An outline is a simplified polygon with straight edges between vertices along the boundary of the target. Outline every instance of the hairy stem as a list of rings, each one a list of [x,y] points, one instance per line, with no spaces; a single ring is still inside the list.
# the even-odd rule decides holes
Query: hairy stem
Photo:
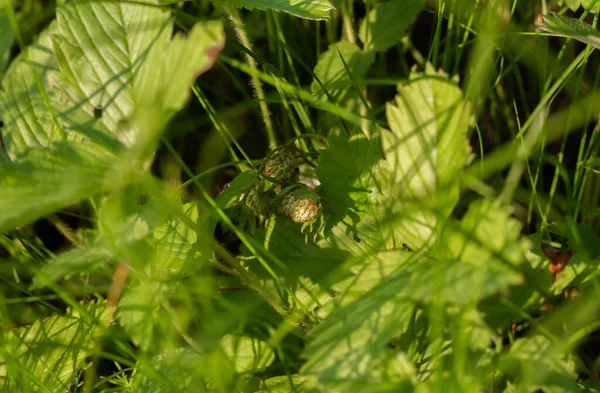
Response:
[[[270,147],[274,149],[277,145],[275,134],[268,107],[265,98],[265,94],[258,74],[259,74],[256,61],[254,59],[250,54],[246,53],[246,59],[251,71],[251,76],[254,89],[259,102],[260,108],[267,133]],[[250,52],[252,52],[252,46],[239,12],[234,6],[224,4],[223,7],[225,11],[230,17],[234,29],[241,44]]]

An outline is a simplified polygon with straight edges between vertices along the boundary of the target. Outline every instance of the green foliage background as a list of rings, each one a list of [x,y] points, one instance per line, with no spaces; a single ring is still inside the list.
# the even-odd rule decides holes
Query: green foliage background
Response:
[[[339,0],[204,0],[192,2],[125,2],[114,0],[0,0],[0,390],[8,392],[538,392],[598,391],[600,239],[598,235],[600,66],[597,1]],[[298,223],[281,206],[290,196],[314,209],[317,218]],[[288,163],[298,178],[272,178],[274,164]]]

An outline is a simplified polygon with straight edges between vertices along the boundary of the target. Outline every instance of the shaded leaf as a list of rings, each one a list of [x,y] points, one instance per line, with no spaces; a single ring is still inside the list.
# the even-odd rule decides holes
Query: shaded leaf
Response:
[[[386,219],[385,214],[377,209],[379,198],[387,198],[391,196],[381,194],[379,180],[376,174],[381,162],[381,150],[378,139],[371,140],[361,131],[336,130],[329,134],[327,148],[320,151],[321,164],[317,170],[320,183],[319,193],[323,203],[327,226],[326,239],[332,246],[359,256],[365,256],[388,245],[389,235],[382,224]]]
[[[87,274],[92,272],[100,265],[114,258],[103,249],[91,246],[72,250],[63,253],[52,259],[42,267],[41,272],[51,280],[55,281],[68,278],[77,274]],[[40,288],[45,286],[45,280],[39,276],[35,276],[33,282],[31,289]]]
[[[336,287],[340,291],[339,308],[335,308],[324,321],[311,332],[312,339],[302,355],[308,360],[301,369],[301,374],[309,379],[311,386],[319,385],[334,389],[344,390],[352,386],[362,392],[375,391],[377,386],[386,386],[398,384],[397,389],[406,384],[408,377],[400,366],[398,357],[387,345],[392,337],[401,332],[404,323],[413,311],[414,306],[397,295],[409,280],[410,272],[416,265],[416,254],[404,252],[379,253],[377,260],[359,271],[356,277],[350,278],[347,282]]]
[[[519,382],[519,386],[528,390],[540,389],[554,393],[579,391],[578,386],[575,381],[577,377],[558,351],[558,346],[547,338],[543,336],[536,335],[517,340],[511,347],[509,352],[500,359],[500,368]]]
[[[365,75],[375,59],[372,53],[360,51],[357,45],[342,41],[330,45],[327,51],[321,54],[314,69],[315,76],[320,82],[313,80],[311,87],[312,92],[319,98],[324,99],[327,92],[334,100],[338,99],[342,92],[352,86],[352,80],[360,79]]]
[[[165,393],[185,391],[194,391],[208,383],[217,391],[229,391],[226,384],[233,379],[234,373],[227,359],[219,353],[202,353],[186,348],[168,349],[151,359],[151,371],[137,365],[133,378],[133,392],[138,393]]]
[[[600,49],[600,33],[593,27],[578,19],[568,17],[554,13],[551,13],[544,16],[543,22],[540,29],[553,35],[571,38]],[[575,8],[578,8],[578,4]]]

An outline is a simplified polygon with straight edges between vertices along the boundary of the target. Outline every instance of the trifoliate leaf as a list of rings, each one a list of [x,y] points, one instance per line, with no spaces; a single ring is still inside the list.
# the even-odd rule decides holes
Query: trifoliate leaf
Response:
[[[327,51],[320,55],[314,70],[315,75],[318,80],[313,80],[311,87],[312,92],[322,100],[328,93],[335,100],[339,97],[342,92],[352,86],[352,80],[360,79],[365,75],[375,59],[374,53],[361,51],[355,44],[341,41],[334,44],[330,45]]]
[[[319,20],[329,19],[329,12],[334,8],[329,0],[223,0],[237,7],[251,9],[257,9],[265,11],[269,10],[285,12],[295,16],[308,19]]]
[[[469,104],[464,100],[462,92],[455,82],[448,80],[444,74],[435,72],[429,64],[424,73],[412,72],[407,82],[398,86],[398,94],[394,102],[387,105],[386,112],[391,131],[381,133],[387,168],[382,174],[381,181],[385,188],[383,194],[389,197],[383,201],[382,209],[390,215],[398,215],[402,219],[393,226],[397,238],[413,249],[418,249],[433,241],[436,225],[451,213],[459,198],[459,184],[456,180],[470,159],[470,148],[466,137],[466,133],[473,120]]]
[[[363,43],[365,51],[385,51],[392,46],[398,43],[403,36],[407,28],[413,23],[425,4],[424,0],[407,0],[405,1],[388,1],[370,11],[368,15],[364,18],[360,26],[359,37]]]
[[[5,330],[0,328],[0,384],[6,391],[15,392],[21,391],[24,386],[32,387],[30,391],[59,392],[69,391],[71,386],[77,384],[79,371],[84,367],[84,360],[96,350],[93,345],[94,340],[101,332],[101,325],[107,326],[111,319],[112,308],[105,307],[104,303],[92,302],[88,304],[82,304],[83,309],[95,320],[89,320],[77,310],[68,311],[66,315],[62,316],[55,315],[29,326]]]

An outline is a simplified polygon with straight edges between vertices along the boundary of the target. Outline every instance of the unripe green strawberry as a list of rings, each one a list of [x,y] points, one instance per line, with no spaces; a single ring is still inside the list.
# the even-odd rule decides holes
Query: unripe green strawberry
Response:
[[[281,207],[279,211],[289,217],[293,221],[297,223],[303,223],[315,220],[318,215],[320,207],[320,203],[317,196],[305,187],[290,192],[284,196]]]
[[[299,175],[299,167],[295,164],[294,159],[290,154],[284,151],[278,151],[266,163],[263,173],[267,176],[283,182],[297,182]]]
[[[255,190],[251,190],[245,198],[245,205],[252,210],[255,216],[264,216],[268,215],[268,211],[269,211],[267,202],[264,197],[261,197]],[[244,199],[244,194],[240,197]]]

